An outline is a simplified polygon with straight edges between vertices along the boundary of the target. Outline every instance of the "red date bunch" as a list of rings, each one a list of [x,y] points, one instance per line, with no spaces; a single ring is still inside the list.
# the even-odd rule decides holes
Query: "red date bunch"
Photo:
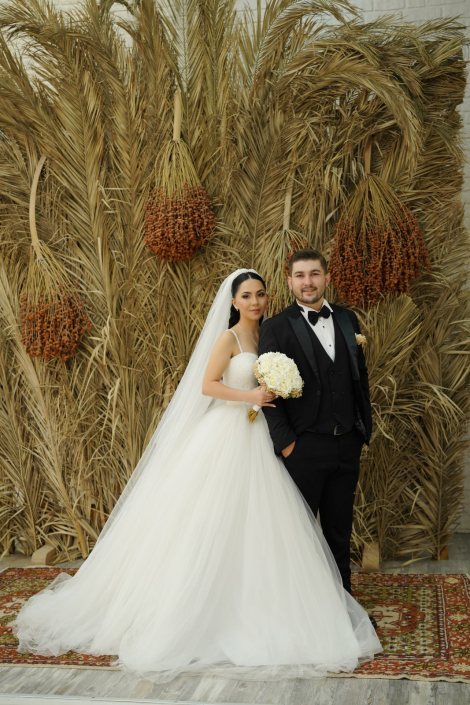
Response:
[[[206,244],[215,227],[216,221],[212,203],[202,184],[190,185],[185,181],[181,192],[176,191],[169,197],[162,188],[156,188],[151,195],[146,205],[145,212],[144,228],[145,242],[147,247],[154,252],[159,259],[170,261],[180,261],[190,259],[201,246]]]
[[[337,223],[332,244],[329,268],[333,283],[342,300],[352,305],[368,310],[389,295],[403,293],[410,294],[410,283],[421,276],[424,270],[432,270],[422,230],[415,215],[406,206],[396,202],[388,218],[382,222],[366,217],[359,229],[354,220],[346,217],[341,218]]]
[[[27,293],[23,293],[20,300],[20,307],[22,334],[22,342],[25,346],[28,354],[32,357],[42,357],[47,360],[59,357],[63,363],[73,356],[86,331],[91,330],[92,325],[84,306],[83,300],[79,293],[71,288],[71,284],[57,286],[57,294],[51,295],[41,294],[37,300],[31,300]]]

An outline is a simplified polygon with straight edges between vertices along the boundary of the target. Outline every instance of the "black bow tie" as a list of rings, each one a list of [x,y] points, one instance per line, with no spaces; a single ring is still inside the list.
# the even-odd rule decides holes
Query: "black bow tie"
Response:
[[[324,304],[319,312],[314,311],[312,310],[308,311],[308,317],[309,321],[312,325],[316,325],[319,318],[320,317],[324,318],[328,318],[331,314],[331,310]]]

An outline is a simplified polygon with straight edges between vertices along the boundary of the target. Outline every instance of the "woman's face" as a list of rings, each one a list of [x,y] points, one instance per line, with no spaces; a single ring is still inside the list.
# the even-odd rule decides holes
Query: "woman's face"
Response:
[[[249,320],[254,321],[259,320],[265,312],[268,301],[266,291],[262,282],[256,279],[247,279],[241,283],[232,301],[235,308],[239,310],[241,316]]]

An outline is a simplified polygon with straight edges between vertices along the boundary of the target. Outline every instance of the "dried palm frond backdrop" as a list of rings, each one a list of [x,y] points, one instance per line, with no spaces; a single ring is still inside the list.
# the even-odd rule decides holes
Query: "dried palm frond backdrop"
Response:
[[[29,554],[47,542],[56,547],[56,562],[87,556],[156,426],[184,370],[220,281],[237,266],[254,266],[266,277],[273,296],[270,314],[291,302],[285,280],[285,263],[292,251],[307,244],[331,256],[342,219],[369,178],[373,193],[387,193],[404,206],[423,235],[429,263],[409,285],[356,307],[367,342],[375,427],[372,443],[364,452],[356,505],[353,547],[358,558],[365,543],[379,541],[382,557],[442,556],[461,510],[464,439],[470,414],[470,294],[466,286],[470,241],[463,227],[461,121],[458,110],[465,91],[462,26],[452,20],[437,20],[416,26],[385,18],[365,25],[348,2],[328,0],[270,0],[264,11],[236,13],[234,0],[174,0],[164,16],[155,0],[126,1],[129,20],[117,20],[110,0],[85,0],[69,14],[59,12],[51,0],[11,0],[0,7],[0,553],[19,551]],[[158,157],[183,153],[216,221],[192,256],[166,259],[145,245],[144,226],[147,203],[157,187]],[[72,286],[90,323],[70,357],[31,357],[22,341],[21,306],[26,296],[42,295],[38,266],[32,255],[32,222],[43,249],[57,265],[48,278],[52,296],[59,285],[55,271]],[[181,91],[181,146],[173,146],[175,91]],[[165,189],[178,179],[176,158],[167,156]],[[328,298],[342,302],[332,285]]]

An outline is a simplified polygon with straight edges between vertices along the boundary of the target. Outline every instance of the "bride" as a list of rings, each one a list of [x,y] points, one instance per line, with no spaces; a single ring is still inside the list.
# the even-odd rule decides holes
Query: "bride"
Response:
[[[72,650],[86,654],[118,656],[113,664],[156,682],[168,681],[181,673],[201,673],[248,679],[307,678],[333,672],[350,671],[382,649],[366,611],[343,589],[340,574],[315,519],[273,448],[263,413],[251,424],[246,413],[253,404],[268,405],[275,403],[275,397],[258,386],[252,370],[257,354],[259,324],[268,303],[264,282],[254,270],[239,269],[221,284],[181,383],[91,552],[74,576],[61,572],[47,588],[29,598],[12,624],[21,651],[55,656]]]

